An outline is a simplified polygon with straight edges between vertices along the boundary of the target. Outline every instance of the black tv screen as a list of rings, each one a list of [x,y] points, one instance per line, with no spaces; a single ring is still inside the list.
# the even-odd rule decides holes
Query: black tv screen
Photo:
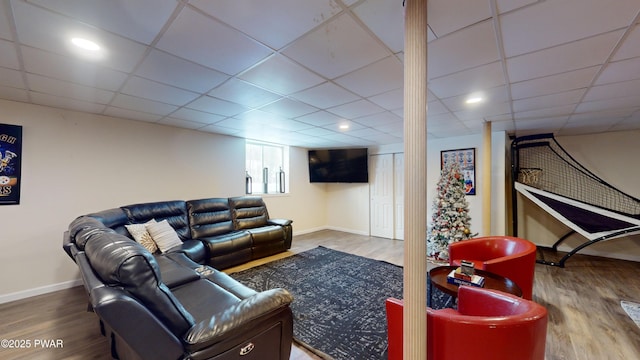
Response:
[[[309,175],[311,183],[368,183],[368,153],[366,148],[358,148],[354,149],[330,149],[308,150]]]

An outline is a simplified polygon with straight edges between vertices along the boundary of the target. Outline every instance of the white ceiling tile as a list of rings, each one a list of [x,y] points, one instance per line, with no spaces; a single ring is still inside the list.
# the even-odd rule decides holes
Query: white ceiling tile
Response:
[[[640,25],[635,25],[633,29],[630,33],[625,41],[616,52],[611,60],[616,61],[640,56]]]
[[[334,114],[324,111],[319,111],[314,113],[303,116],[296,118],[296,120],[310,124],[316,126],[322,126],[340,121],[342,118]]]
[[[508,95],[506,86],[499,86],[494,88],[481,90],[473,93],[474,96],[480,96],[484,99],[482,103],[470,104],[466,103],[467,98],[473,94],[468,94],[447,98],[441,100],[446,107],[452,111],[462,111],[477,108],[489,108],[497,104],[501,104],[508,101]]]
[[[327,109],[328,111],[342,117],[349,119],[365,116],[385,111],[384,109],[368,101],[364,100],[359,100],[354,102]]]
[[[441,37],[479,22],[488,19],[492,16],[491,9],[489,1],[467,0],[430,0],[428,3],[428,24],[437,37]]]
[[[606,65],[602,73],[598,77],[595,83],[597,85],[630,80],[640,78],[640,57],[634,58],[611,63]]]
[[[532,53],[507,59],[507,66],[510,80],[516,82],[578,69],[600,64],[603,64],[615,46],[617,41],[621,35],[623,31],[615,31],[583,40],[574,42],[567,44]]]
[[[280,94],[287,95],[319,84],[325,81],[324,79],[290,60],[283,56],[277,54],[239,76],[240,78],[263,88]]]
[[[396,56],[391,56],[353,72],[333,80],[338,84],[362,97],[366,97],[383,93],[392,90],[402,88],[403,84],[404,68]]]
[[[566,117],[549,117],[545,118],[541,118],[530,120],[517,120],[516,125],[517,136],[521,136],[525,135],[538,133],[543,132],[555,132],[562,127],[566,123],[567,119]],[[525,134],[521,134],[521,132],[528,132]]]
[[[595,112],[580,113],[572,115],[568,120],[574,122],[588,120],[610,119],[614,118],[618,119],[625,118],[630,116],[640,108],[640,106],[635,107],[626,108]]]
[[[576,113],[613,110],[623,108],[628,108],[637,107],[640,103],[640,96],[629,96],[631,97],[626,97],[611,99],[584,102],[577,106]]]
[[[636,130],[640,130],[640,117],[637,116],[633,117],[634,116],[624,119],[621,120],[610,128],[609,131],[623,131]]]
[[[230,77],[220,72],[219,72],[155,49],[153,49],[145,58],[141,65],[136,70],[137,75],[151,80],[171,85],[188,90],[199,92],[205,92],[220,84]],[[171,68],[171,72],[166,70]]]
[[[440,98],[445,98],[458,95],[467,94],[478,91],[504,85],[505,81],[501,62],[495,62],[489,64],[466,70],[434,79],[429,80],[429,89]]]
[[[638,5],[637,0],[619,0],[614,7],[606,1],[594,1],[585,6],[584,0],[565,0],[561,1],[543,1],[519,10],[501,16],[501,27],[505,53],[507,57],[519,55],[593,36],[602,33],[628,26],[638,11]]]
[[[80,22],[72,21],[62,16],[25,3],[16,1],[12,3],[17,30],[20,34],[20,43],[64,55],[74,56],[79,55],[84,61],[92,61],[100,65],[122,71],[131,71],[141,59],[146,49],[143,45],[108,32],[97,29]],[[97,42],[102,48],[96,56],[90,55],[86,56],[76,47],[71,44],[71,37],[82,37]]]
[[[279,100],[269,104],[260,108],[260,110],[278,115],[289,118],[293,118],[305,115],[314,112],[318,111],[318,109],[302,102],[286,98],[283,98]]]
[[[500,59],[497,47],[497,42],[491,21],[485,21],[433,41],[429,43],[428,58],[428,73],[430,78],[435,78],[463,70],[494,62]]]
[[[510,114],[510,108],[508,102],[493,104],[488,106],[470,109],[466,109],[459,111],[454,112],[454,115],[460,120],[465,122],[474,121],[482,121],[488,118],[495,116],[501,115]]]
[[[554,75],[518,82],[511,85],[512,99],[519,99],[557,93],[576,89],[585,88],[589,86],[600,67],[595,66]]]
[[[92,63],[88,63],[73,59],[66,58],[59,55],[28,47],[21,47],[21,51],[23,55],[25,70],[30,73],[38,74],[66,81],[94,87],[107,90],[116,91],[122,86],[127,77],[125,73],[98,66]]]
[[[625,97],[634,96],[640,96],[640,79],[597,86],[590,88],[583,101],[591,101]]]
[[[240,133],[240,130],[221,126],[215,124],[213,125],[208,125],[204,127],[197,129],[200,131],[210,132],[212,133],[236,136]]]
[[[9,7],[5,6],[0,6],[0,39],[13,40],[12,30],[11,29],[10,22],[10,18],[5,10],[9,10]]]
[[[187,108],[181,108],[170,114],[171,118],[176,118],[178,119],[207,124],[211,124],[215,123],[224,119],[223,116],[200,111]]]
[[[176,106],[146,99],[123,94],[118,94],[113,100],[110,105],[121,108],[130,110],[141,111],[141,112],[159,115],[166,115],[176,110]]]
[[[337,77],[381,59],[389,55],[389,51],[379,43],[367,32],[358,25],[348,14],[339,16],[325,23],[311,33],[296,41],[291,46],[284,50],[284,54],[298,62],[303,63],[312,70],[330,79]]]
[[[398,1],[378,0],[368,0],[355,7],[353,11],[364,23],[369,29],[379,37],[392,52],[397,53],[404,49],[404,12],[404,8]],[[396,24],[392,27],[390,24]]]
[[[247,107],[254,108],[262,106],[281,98],[280,95],[273,93],[236,78],[231,78],[230,80],[221,85],[209,92],[209,95],[225,100],[237,103]]]
[[[289,119],[275,114],[269,113],[259,110],[252,110],[235,116],[234,119],[240,120],[248,124],[273,128],[283,129],[291,131],[297,131],[312,127],[309,124],[302,122]],[[224,120],[219,124],[223,125],[226,120]]]
[[[64,97],[87,102],[94,102],[98,104],[108,104],[114,96],[115,92],[98,89],[87,86],[75,84],[38,75],[32,74],[27,74],[27,81],[29,85],[29,89],[33,91],[42,93],[55,94],[60,97]]]
[[[291,97],[292,97],[307,103],[320,108],[326,108],[340,105],[357,100],[359,97],[332,82],[326,82],[321,84],[300,92],[292,94]]]
[[[14,43],[0,39],[0,67],[15,69],[20,69],[20,66]]]
[[[537,109],[540,108],[545,108],[558,106],[572,104],[577,104],[585,93],[586,88],[579,89],[556,94],[546,95],[513,101],[513,108],[515,112],[519,112]]]
[[[26,90],[10,87],[0,85],[0,99],[16,101],[23,102],[28,102],[29,98],[28,93]],[[0,70],[0,72],[0,78],[2,75]]]
[[[362,117],[354,119],[354,121],[360,124],[376,128],[384,125],[389,123],[402,122],[403,119],[392,113],[387,111],[387,112],[380,113],[372,115]]]
[[[115,117],[136,120],[148,122],[155,122],[161,119],[163,117],[160,115],[136,111],[112,106],[108,106],[104,112],[105,115]]]
[[[428,117],[441,114],[446,113],[450,111],[450,109],[446,108],[444,104],[441,101],[438,100],[434,101],[428,102],[427,107],[427,115]]]
[[[576,135],[585,134],[593,134],[605,132],[609,131],[614,125],[620,121],[620,119],[602,119],[598,120],[584,120],[573,122],[568,122],[558,133],[559,136],[562,136],[566,134]]]
[[[231,102],[215,98],[208,96],[203,96],[187,105],[187,107],[193,109],[211,113],[226,116],[233,116],[245,111],[249,110],[248,108],[236,103]]]
[[[0,86],[12,87],[15,88],[26,89],[21,72],[17,70],[2,68],[0,68]]]
[[[251,66],[256,62],[265,58],[272,53],[270,49],[253,41],[241,33],[232,29],[225,25],[189,8],[185,7],[160,39],[157,47],[177,56],[187,59],[225,73],[233,75]]]
[[[517,9],[536,2],[542,0],[496,0],[497,8],[497,9],[499,13],[503,13]]]
[[[388,92],[373,96],[368,98],[368,100],[388,110],[393,110],[402,109],[404,105],[404,89],[402,88],[400,89],[396,89]]]
[[[518,122],[522,120],[540,118],[552,118],[550,117],[559,118],[564,118],[568,119],[569,115],[572,113],[576,106],[574,105],[565,105],[561,106],[539,109],[531,110],[519,112],[514,112],[514,117]]]
[[[156,122],[159,124],[178,127],[178,128],[193,129],[198,129],[203,127],[207,125],[207,124],[181,119],[169,117],[166,117]]]
[[[121,90],[122,93],[134,96],[141,93],[144,98],[169,104],[181,106],[193,100],[199,96],[199,94],[156,82],[134,76],[129,79]]]
[[[516,128],[515,122],[512,120],[502,120],[504,121],[496,120],[492,120],[491,123],[491,128],[493,132],[499,131],[503,131],[508,133],[512,133],[515,132]]]
[[[267,1],[259,0],[211,1],[191,0],[191,4],[209,14],[275,49],[279,49],[317,26],[319,22],[330,18],[341,10],[335,2],[330,0],[303,2],[296,0],[273,0]]]
[[[174,10],[178,4],[175,0],[138,0],[134,1],[120,0],[103,1],[99,0],[28,0],[28,1],[69,16],[81,21],[146,44],[150,44]]]
[[[44,93],[30,92],[29,95],[32,102],[36,104],[49,106],[59,108],[92,113],[100,113],[105,109],[105,105],[90,102],[82,101],[64,97],[60,97]]]
[[[310,127],[312,128],[304,129],[297,132],[299,133],[311,136],[320,136],[329,135],[333,133],[334,132],[330,130],[322,127]]]

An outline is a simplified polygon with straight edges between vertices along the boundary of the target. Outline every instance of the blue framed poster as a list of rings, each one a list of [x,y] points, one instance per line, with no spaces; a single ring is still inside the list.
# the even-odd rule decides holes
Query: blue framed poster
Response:
[[[20,203],[21,164],[22,148],[22,126],[4,124],[0,124],[0,205],[12,205]]]

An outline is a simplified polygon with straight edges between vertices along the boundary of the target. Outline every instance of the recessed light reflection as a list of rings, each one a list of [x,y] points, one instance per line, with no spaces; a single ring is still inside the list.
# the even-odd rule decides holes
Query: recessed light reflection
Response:
[[[476,104],[482,102],[484,100],[483,98],[478,96],[468,98],[465,102],[467,104]]]
[[[100,46],[96,43],[90,40],[82,38],[78,38],[76,37],[71,39],[72,44],[82,49],[92,51],[98,51],[100,50]]]
[[[339,129],[344,130],[345,130],[349,129],[349,125],[347,124],[341,124],[340,126],[339,124]]]

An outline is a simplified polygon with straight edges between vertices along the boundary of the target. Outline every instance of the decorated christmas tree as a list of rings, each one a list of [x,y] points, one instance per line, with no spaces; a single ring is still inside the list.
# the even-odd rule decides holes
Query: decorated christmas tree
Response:
[[[470,223],[471,219],[468,213],[468,204],[465,197],[465,189],[464,178],[457,163],[451,162],[442,170],[440,179],[437,185],[437,195],[433,202],[432,213],[432,220],[427,233],[427,255],[442,260],[448,260],[449,256],[448,251],[448,244],[473,237],[470,230]]]

